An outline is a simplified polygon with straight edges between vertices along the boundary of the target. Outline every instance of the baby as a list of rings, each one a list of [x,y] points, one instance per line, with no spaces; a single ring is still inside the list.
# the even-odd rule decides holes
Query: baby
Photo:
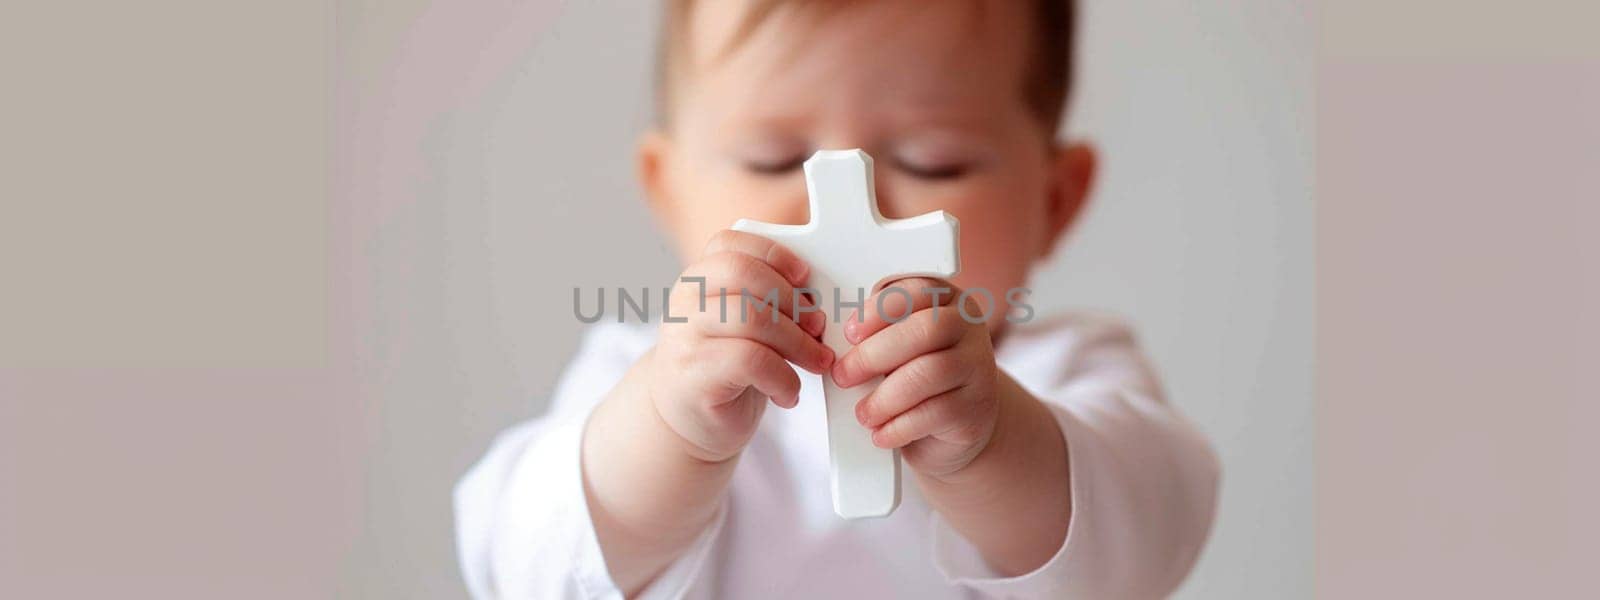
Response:
[[[1206,441],[1170,406],[1126,328],[1105,318],[1076,314],[1014,325],[1006,320],[1032,267],[1046,258],[1081,212],[1096,168],[1092,149],[1055,138],[1070,84],[1073,10],[1069,0],[940,1],[677,0],[664,3],[658,123],[639,143],[639,174],[652,209],[687,265],[670,296],[672,314],[686,319],[654,328],[616,324],[593,327],[557,389],[550,414],[504,433],[456,490],[459,548],[467,582],[476,598],[893,597],[1153,598],[1171,593],[1190,569],[1206,537],[1214,511],[1219,466]],[[944,210],[960,219],[962,271],[953,281],[901,278],[879,314],[874,290],[856,315],[792,310],[795,288],[806,285],[810,266],[771,240],[726,229],[739,218],[801,225],[809,216],[802,164],[816,149],[862,148],[875,158],[878,207],[890,219]],[[910,473],[901,507],[885,519],[843,520],[832,513],[820,377],[825,372],[846,387],[885,377],[854,411],[876,446],[899,450]],[[736,290],[778,290],[783,318],[718,318],[725,288],[731,303],[750,302]],[[854,348],[836,356],[817,338],[829,327],[841,327]],[[788,411],[764,416],[767,401]],[[993,291],[960,298],[963,288]]]

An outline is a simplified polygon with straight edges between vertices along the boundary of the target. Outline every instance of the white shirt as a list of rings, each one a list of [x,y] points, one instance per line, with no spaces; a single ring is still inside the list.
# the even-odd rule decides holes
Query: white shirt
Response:
[[[829,494],[829,471],[820,377],[803,372],[800,403],[793,411],[769,410],[739,462],[716,518],[698,540],[639,596],[646,598],[1158,598],[1171,593],[1189,571],[1207,535],[1214,512],[1220,466],[1204,437],[1168,403],[1127,328],[1107,317],[1078,314],[1012,328],[996,351],[998,365],[1050,407],[1067,441],[1073,513],[1065,541],[1053,558],[1033,572],[1008,579],[992,571],[974,548],[930,510],[910,476],[905,478],[902,505],[883,519],[845,520],[834,515]],[[655,339],[648,326],[611,324],[593,327],[557,387],[549,413],[504,432],[455,489],[458,548],[467,586],[477,599],[622,598],[607,571],[587,509],[580,469],[580,438],[590,411]]]

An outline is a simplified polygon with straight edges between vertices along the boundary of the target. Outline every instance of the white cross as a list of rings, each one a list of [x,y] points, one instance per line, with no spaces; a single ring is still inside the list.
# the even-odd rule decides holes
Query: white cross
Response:
[[[958,220],[941,210],[905,219],[887,219],[881,215],[876,200],[871,157],[859,149],[818,151],[804,163],[809,199],[810,221],[804,225],[780,225],[742,219],[732,229],[757,234],[781,243],[811,265],[808,287],[817,290],[817,304],[829,317],[822,341],[841,358],[852,346],[844,337],[842,324],[850,311],[831,315],[836,289],[841,302],[857,302],[857,289],[864,290],[861,297],[869,297],[878,284],[908,276],[953,277],[959,269]],[[839,388],[826,373],[823,378],[831,462],[832,498],[836,512],[843,518],[883,517],[891,513],[900,502],[899,451],[878,448],[871,443],[870,432],[855,419],[855,405],[881,382],[881,377],[848,389]],[[877,310],[870,299],[861,310]]]

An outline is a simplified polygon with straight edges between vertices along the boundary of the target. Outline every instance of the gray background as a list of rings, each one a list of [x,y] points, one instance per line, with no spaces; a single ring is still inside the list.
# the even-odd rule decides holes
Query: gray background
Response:
[[[391,135],[376,151],[405,162],[355,174],[392,182],[394,195],[381,200],[395,211],[375,240],[375,300],[386,339],[378,435],[369,467],[368,518],[347,583],[383,596],[452,587],[446,490],[499,428],[538,413],[580,330],[570,307],[570,289],[669,284],[677,265],[650,223],[632,179],[632,141],[648,119],[655,15],[634,1],[569,2],[542,14],[505,18],[485,9],[436,2],[415,16],[388,3],[367,12],[353,6],[341,32],[362,51],[346,53],[340,80],[354,86],[363,111],[383,111],[383,122],[357,120],[345,133]],[[1099,143],[1105,170],[1088,215],[1058,260],[1036,276],[1036,303],[1044,310],[1087,306],[1124,313],[1137,324],[1178,405],[1212,438],[1225,463],[1222,502],[1212,540],[1184,590],[1185,597],[1280,598],[1309,596],[1311,583],[1312,253],[1312,32],[1306,5],[1267,1],[1210,6],[1173,2],[1088,2],[1080,60],[1083,74],[1068,129]],[[379,73],[392,73],[391,89],[365,82]]]

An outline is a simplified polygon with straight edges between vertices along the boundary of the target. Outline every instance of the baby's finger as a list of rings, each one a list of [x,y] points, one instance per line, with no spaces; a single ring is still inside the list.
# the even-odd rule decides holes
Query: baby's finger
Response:
[[[951,348],[961,341],[968,326],[954,310],[942,307],[918,311],[905,320],[891,325],[854,346],[849,352],[836,360],[831,373],[837,385],[850,387],[887,373],[919,356]]]
[[[951,304],[953,300],[962,291],[946,281],[922,277],[914,277],[891,282],[877,291],[843,321],[845,338],[852,344],[857,344],[888,326],[907,318],[914,313],[937,305],[943,307]]]
[[[673,290],[671,299],[672,313],[679,316],[691,311],[716,313],[719,318],[730,318],[738,313],[740,305],[737,301],[746,293],[753,299],[776,307],[781,314],[793,319],[797,315],[801,327],[812,335],[820,335],[827,320],[804,295],[797,296],[794,287],[769,264],[744,253],[725,251],[707,256],[685,270]],[[719,301],[722,296],[728,298],[726,305]],[[685,308],[677,309],[682,304]]]
[[[895,417],[873,431],[871,437],[874,445],[881,448],[900,448],[926,437],[955,430],[967,425],[971,402],[966,396],[966,386],[930,398]]]
[[[971,361],[963,360],[956,350],[952,349],[917,357],[891,372],[876,389],[856,404],[855,412],[858,422],[869,429],[878,427],[907,411],[927,399],[957,388],[968,383],[976,369]]]
[[[704,336],[720,338],[741,338],[756,341],[770,348],[786,359],[814,373],[823,373],[831,366],[835,358],[831,349],[798,324],[759,300],[736,295],[712,299],[719,304],[726,302],[730,307],[727,314],[702,313],[696,317]]]
[[[809,276],[809,265],[791,251],[782,245],[767,238],[748,233],[729,230],[722,230],[713,236],[703,251],[702,256],[708,256],[721,252],[736,252],[748,255],[769,264],[795,286],[804,286]]]
[[[786,360],[770,348],[754,341],[732,338],[712,346],[703,366],[706,379],[726,389],[736,390],[752,387],[781,407],[791,408],[797,404],[801,383],[798,376]],[[730,396],[730,401],[743,398],[743,394]]]

